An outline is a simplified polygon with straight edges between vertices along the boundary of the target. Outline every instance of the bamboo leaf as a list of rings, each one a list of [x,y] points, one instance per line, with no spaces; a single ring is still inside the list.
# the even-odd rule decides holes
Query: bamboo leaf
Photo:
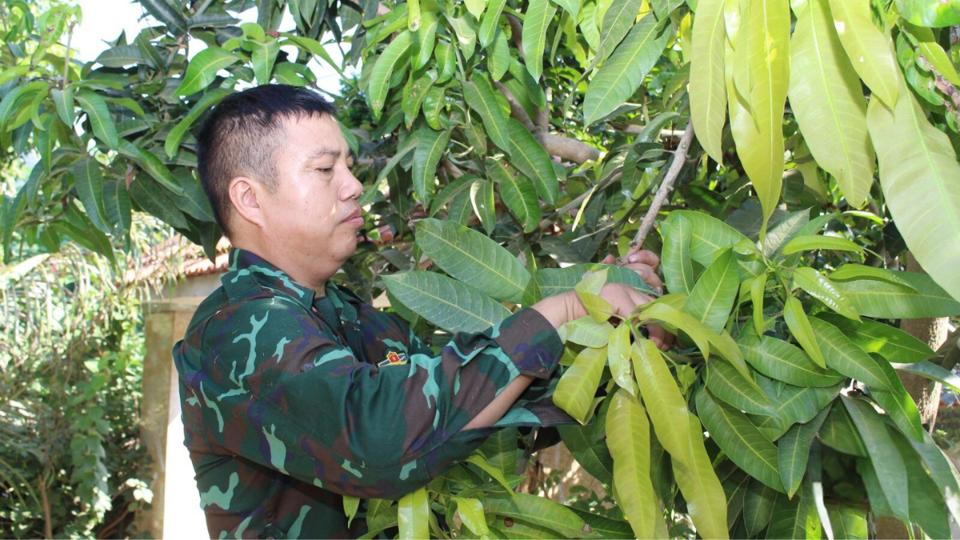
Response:
[[[727,99],[725,81],[724,48],[725,29],[723,12],[724,0],[699,0],[692,30],[691,72],[698,75],[691,78],[689,87],[691,116],[697,137],[711,158],[723,164],[722,133],[726,115]]]
[[[541,75],[548,27],[557,9],[549,0],[530,0],[525,15],[522,36],[522,48],[526,62],[527,70],[535,80],[539,80]]]
[[[820,429],[831,408],[826,407],[812,420],[806,423],[793,425],[778,441],[778,461],[782,482],[787,491],[789,498],[794,496],[806,471],[812,441]]]
[[[770,443],[750,421],[740,412],[716,400],[705,390],[701,390],[696,396],[697,412],[704,426],[727,456],[738,466],[752,476],[777,491],[785,491],[780,476],[777,447]]]
[[[403,496],[399,501],[398,506],[399,538],[403,540],[429,539],[429,518],[430,514],[429,499],[425,488],[421,488]]]
[[[84,90],[77,93],[75,97],[81,108],[87,115],[93,129],[94,135],[111,149],[118,149],[119,141],[116,126],[110,116],[106,103],[102,97],[91,91]]]
[[[809,0],[807,8],[799,13],[791,45],[791,76],[789,96],[792,109],[803,132],[810,135],[805,140],[818,165],[835,177],[842,192],[850,204],[856,208],[863,207],[874,181],[873,177],[875,155],[869,139],[866,122],[866,104],[858,77],[842,47],[836,31],[828,0]]]
[[[540,198],[550,204],[555,203],[559,196],[559,182],[556,172],[553,167],[553,161],[540,144],[521,123],[511,118],[507,118],[507,125],[510,148],[509,152],[510,162],[524,175],[532,180]]]
[[[628,520],[637,538],[653,538],[655,521],[662,518],[658,515],[660,508],[650,480],[650,428],[645,410],[635,396],[619,391],[614,395],[606,420],[607,444],[614,461],[614,482],[616,498]]]
[[[890,38],[878,29],[873,22],[869,4],[865,2],[853,2],[842,0],[829,0],[829,5],[833,18],[834,27],[853,67],[873,93],[889,104],[897,103],[903,84],[903,80],[894,53]],[[877,147],[879,157],[883,155],[883,151]]]
[[[578,354],[573,364],[564,373],[558,382],[553,397],[554,403],[560,408],[582,423],[584,422],[592,407],[595,394],[600,381],[607,356],[606,347],[596,348],[586,347]]]
[[[659,59],[670,33],[660,31],[656,20],[650,16],[646,16],[632,28],[623,41],[596,74],[590,83],[584,98],[584,125],[588,126],[611,113],[632,95],[639,87],[643,80]]]
[[[367,99],[375,119],[379,120],[381,113],[385,104],[393,73],[412,45],[412,34],[405,29],[388,45],[378,58],[370,74]]]
[[[657,347],[649,340],[643,339],[634,344],[633,351],[634,367],[641,394],[658,440],[670,455],[677,484],[687,503],[691,518],[699,534],[705,538],[729,538],[726,520],[726,497],[705,449],[702,430],[698,419],[689,412],[686,402]]]
[[[815,269],[808,267],[800,267],[795,270],[793,275],[795,284],[805,291],[811,296],[819,300],[829,308],[844,316],[854,320],[860,320],[857,312],[851,303],[835,284]]]
[[[960,298],[960,281],[955,270],[960,263],[960,185],[956,180],[960,175],[960,164],[949,138],[927,121],[924,113],[909,91],[902,91],[894,107],[888,108],[883,102],[872,99],[868,108],[868,127],[879,157],[881,185],[891,213],[909,249],[926,272],[955,299]]]
[[[439,132],[432,130],[422,130],[413,158],[413,169],[412,173],[415,192],[425,208],[429,207],[435,185],[437,165],[445,150],[450,138],[450,131]]]
[[[725,326],[737,294],[739,283],[737,265],[733,250],[729,249],[718,256],[714,261],[703,273],[691,292],[683,310],[715,332],[720,333]]]
[[[509,315],[509,311],[490,297],[465,284],[433,272],[415,271],[382,277],[387,288],[402,304],[434,324],[451,332],[480,332],[498,324]]]
[[[794,297],[790,297],[786,302],[784,308],[784,319],[791,333],[811,359],[820,367],[826,369],[827,367],[822,353],[816,341],[812,329],[801,302]]]
[[[893,391],[894,389],[886,375],[871,357],[851,341],[838,329],[832,325],[820,319],[814,318],[809,321],[819,346],[829,367],[842,374],[862,382],[875,389]]]
[[[535,187],[529,179],[522,175],[512,173],[501,161],[488,158],[485,163],[490,177],[499,185],[502,202],[516,215],[523,227],[526,234],[538,229],[541,217],[541,210]]]
[[[502,150],[509,153],[511,149],[511,141],[508,132],[506,117],[495,96],[492,86],[484,75],[475,72],[470,81],[461,82],[464,98],[469,107],[478,113],[482,119],[484,127],[491,140]]]
[[[103,181],[100,170],[100,164],[91,157],[85,157],[76,161],[71,168],[80,200],[87,214],[94,226],[104,232],[109,233],[111,228],[108,223],[104,202],[103,191]]]
[[[196,93],[204,89],[212,83],[220,70],[230,66],[241,60],[240,57],[220,47],[209,47],[196,55],[189,63],[185,74],[176,92],[180,96],[188,96]]]
[[[727,363],[713,362],[707,366],[707,381],[706,386],[715,397],[738,409],[752,414],[773,416],[777,416],[776,410],[766,395],[743,377],[737,370]]]

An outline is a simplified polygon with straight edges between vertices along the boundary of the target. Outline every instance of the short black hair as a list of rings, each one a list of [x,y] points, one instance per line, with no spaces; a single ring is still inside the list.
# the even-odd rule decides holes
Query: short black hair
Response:
[[[328,115],[334,119],[338,113],[336,107],[312,90],[290,85],[263,85],[232,94],[219,103],[206,118],[198,135],[197,154],[199,174],[203,188],[210,202],[216,220],[222,231],[229,237],[229,218],[232,210],[228,192],[230,180],[239,176],[247,176],[260,182],[271,192],[277,187],[277,170],[275,154],[284,141],[283,121],[289,118],[300,119],[306,117]]]

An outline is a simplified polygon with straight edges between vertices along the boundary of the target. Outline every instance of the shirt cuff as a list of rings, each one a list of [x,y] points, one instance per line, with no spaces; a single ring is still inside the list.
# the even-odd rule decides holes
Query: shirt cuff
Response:
[[[554,327],[537,310],[525,308],[502,321],[499,327],[499,333],[494,340],[511,359],[521,374],[540,379],[547,379],[556,367],[564,351],[564,345]]]

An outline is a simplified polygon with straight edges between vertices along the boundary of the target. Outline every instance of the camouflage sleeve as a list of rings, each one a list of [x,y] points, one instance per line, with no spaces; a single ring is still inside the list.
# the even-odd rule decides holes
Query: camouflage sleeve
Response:
[[[520,373],[547,379],[559,360],[563,346],[551,325],[536,311],[525,309],[483,333],[456,335],[438,356],[411,351],[408,363],[381,367],[357,361],[349,351],[318,331],[308,312],[294,308],[287,302],[274,298],[245,302],[217,318],[227,321],[222,328],[205,328],[201,343],[212,363],[185,382],[198,397],[203,413],[203,436],[221,451],[234,453],[307,482],[346,495],[368,498],[396,498],[423,485],[453,462],[464,458],[483,441],[479,433],[456,448],[441,448]]]

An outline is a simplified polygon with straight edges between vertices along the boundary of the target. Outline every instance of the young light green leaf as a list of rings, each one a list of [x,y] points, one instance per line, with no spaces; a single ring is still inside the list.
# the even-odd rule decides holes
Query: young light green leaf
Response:
[[[469,107],[478,113],[482,119],[484,127],[491,140],[503,151],[510,153],[511,149],[511,141],[508,132],[506,117],[495,96],[492,86],[484,75],[475,72],[470,81],[462,81],[464,99]]]
[[[814,318],[809,320],[817,342],[823,354],[828,366],[842,374],[855,379],[876,389],[892,391],[894,387],[877,364],[870,356],[857,346],[838,329],[832,325],[818,318]]]
[[[609,322],[598,323],[590,317],[583,317],[567,323],[562,327],[567,341],[588,347],[600,347],[605,346],[608,342],[610,333],[613,331],[613,326]]]
[[[525,522],[553,532],[556,537],[577,538],[595,538],[599,536],[594,533],[587,533],[584,520],[569,508],[545,498],[530,494],[515,494],[509,498],[500,496],[494,497],[487,497],[484,501],[484,507],[487,513],[511,518]]]
[[[493,42],[499,26],[499,20],[507,0],[491,0],[482,18],[479,32],[478,33],[478,39],[482,48],[486,48]],[[499,80],[495,76],[493,80]]]
[[[808,267],[800,267],[795,270],[793,275],[795,284],[805,291],[811,296],[823,302],[827,307],[844,316],[854,320],[860,320],[857,311],[843,293],[827,278],[815,269]]]
[[[103,232],[109,233],[111,228],[108,223],[104,204],[103,189],[103,180],[100,170],[100,164],[91,157],[85,157],[76,161],[71,168],[79,197],[88,216],[93,224]]]
[[[816,341],[811,327],[803,306],[801,302],[794,297],[790,297],[786,302],[784,308],[784,319],[791,333],[811,359],[820,367],[826,369],[827,367],[822,353]]]
[[[777,447],[767,440],[753,424],[740,412],[714,399],[705,388],[696,395],[697,412],[704,426],[718,445],[731,460],[750,475],[777,491],[785,491],[780,476]]]
[[[809,136],[804,139],[817,164],[836,178],[839,186],[848,202],[855,208],[863,207],[873,183],[875,155],[868,135],[866,121],[866,104],[859,79],[842,47],[827,0],[809,0],[807,9],[800,11],[791,43],[791,71],[789,96],[792,109],[803,132]]]
[[[412,34],[405,29],[386,47],[377,60],[370,74],[367,98],[375,119],[379,120],[381,112],[385,104],[386,99],[393,73],[412,45]]]
[[[211,84],[215,79],[219,71],[240,61],[240,57],[220,47],[209,47],[196,55],[189,63],[181,83],[175,93],[179,96],[187,96],[197,93]]]
[[[348,528],[355,517],[357,512],[359,508],[360,499],[357,497],[343,496],[343,502],[344,512],[348,520]]]
[[[830,409],[828,407],[821,410],[815,418],[806,423],[793,425],[778,441],[778,461],[782,482],[789,497],[794,496],[806,471],[812,441],[819,431]]]
[[[541,217],[541,210],[535,187],[530,180],[523,175],[512,173],[501,161],[488,158],[485,162],[488,173],[493,180],[499,185],[502,202],[514,213],[522,224],[526,233],[532,232],[538,227]]]
[[[607,443],[614,460],[614,482],[616,498],[628,519],[637,538],[654,538],[655,521],[660,518],[660,507],[651,482],[650,471],[650,429],[645,410],[636,397],[625,392],[618,391],[614,396],[606,420]]]
[[[703,433],[698,419],[689,412],[686,402],[657,347],[649,340],[641,339],[633,346],[633,362],[642,397],[658,440],[670,455],[677,484],[687,503],[690,516],[700,535],[706,538],[724,539],[729,537],[726,520],[727,509],[725,493],[707,455],[703,440]]]
[[[93,129],[94,135],[111,149],[117,149],[119,145],[119,138],[117,132],[116,126],[111,118],[105,101],[97,94],[88,90],[84,90],[77,93],[75,97],[81,108],[87,115]]]
[[[433,272],[414,271],[382,277],[388,291],[400,300],[402,304],[434,324],[451,332],[479,332],[498,324],[510,314],[508,310],[495,300],[467,285]]]
[[[736,298],[739,285],[738,268],[734,253],[730,248],[720,254],[702,274],[691,292],[683,310],[715,332],[720,333],[725,326]]]
[[[401,497],[398,504],[399,538],[403,540],[413,540],[429,538],[429,528],[430,506],[426,488],[420,488]]]
[[[455,223],[428,218],[417,223],[417,243],[426,255],[447,273],[486,294],[501,301],[518,302],[531,276],[519,260],[504,248],[488,237],[478,232]]]
[[[871,355],[871,357],[885,374],[894,390],[888,391],[875,389],[871,391],[871,395],[886,412],[903,434],[918,442],[923,442],[924,429],[918,408],[912,397],[908,394],[895,370],[889,363],[882,359],[878,359]]]
[[[822,312],[816,316],[839,328],[843,334],[866,352],[878,354],[891,363],[912,363],[921,362],[935,356],[936,352],[924,343],[911,335],[890,325],[868,320],[863,320],[859,323],[833,314]]]
[[[955,299],[960,299],[960,281],[955,270],[960,264],[960,192],[956,180],[960,175],[960,164],[949,138],[930,123],[910,91],[903,89],[894,108],[872,98],[868,109],[868,127],[879,157],[881,187],[890,210],[910,251],[928,274]]]
[[[637,389],[631,367],[631,357],[632,353],[631,340],[631,330],[629,324],[623,323],[610,333],[608,348],[608,364],[614,380],[617,384],[632,396],[637,396]]]
[[[724,0],[699,0],[692,30],[691,72],[701,75],[691,78],[689,88],[691,115],[697,137],[708,154],[719,163],[723,163],[723,152],[721,138],[726,115],[727,99],[725,81],[724,48],[725,29],[723,12]]]
[[[851,2],[843,0],[829,0],[829,5],[833,18],[833,23],[842,44],[853,67],[873,93],[889,104],[897,103],[903,84],[903,79],[899,69],[890,38],[874,25],[869,4],[864,2]],[[883,156],[883,151],[878,148],[878,155]]]
[[[600,381],[607,358],[607,351],[605,347],[593,348],[587,347],[577,355],[576,360],[564,373],[558,382],[553,397],[554,403],[560,408],[582,423],[584,422],[593,404],[594,396]]]
[[[574,290],[578,292],[587,292],[595,295],[599,295],[607,281],[609,270],[607,267],[599,270],[585,274],[581,280],[575,285]]]
[[[451,497],[456,502],[458,512],[464,524],[476,535],[482,537],[490,536],[490,532],[486,522],[484,511],[482,503],[479,499],[469,498]]]
[[[815,250],[821,250],[848,251],[862,253],[864,248],[851,241],[843,238],[830,236],[816,235],[802,235],[793,237],[782,249],[780,254],[787,255],[804,251]]]
[[[707,367],[707,381],[706,386],[715,397],[738,409],[752,414],[773,416],[777,416],[776,410],[766,395],[743,377],[740,373],[729,364],[721,362],[711,362]]]
[[[256,80],[258,84],[268,84],[272,77],[273,70],[280,48],[280,43],[276,39],[272,37],[261,43],[253,43],[252,64]],[[248,39],[247,43],[251,43]]]
[[[589,315],[595,322],[602,323],[608,320],[613,314],[613,309],[610,303],[603,298],[595,294],[588,292],[577,291],[578,297]]]
[[[437,132],[431,129],[423,129],[414,154],[412,175],[415,192],[425,208],[429,206],[434,190],[437,166],[450,139],[450,131]]]
[[[584,125],[588,126],[611,113],[634,93],[660,57],[670,33],[661,31],[655,19],[648,15],[633,27],[616,50],[592,79],[584,97]]]
[[[547,30],[550,22],[553,18],[557,8],[548,0],[531,0],[528,5],[524,20],[522,35],[522,46],[527,70],[534,79],[539,81],[541,75],[545,50]]]
[[[550,204],[555,203],[559,196],[559,181],[550,156],[528,130],[519,122],[512,118],[508,118],[507,123],[510,146],[509,161],[524,175],[532,180],[540,198]]]

